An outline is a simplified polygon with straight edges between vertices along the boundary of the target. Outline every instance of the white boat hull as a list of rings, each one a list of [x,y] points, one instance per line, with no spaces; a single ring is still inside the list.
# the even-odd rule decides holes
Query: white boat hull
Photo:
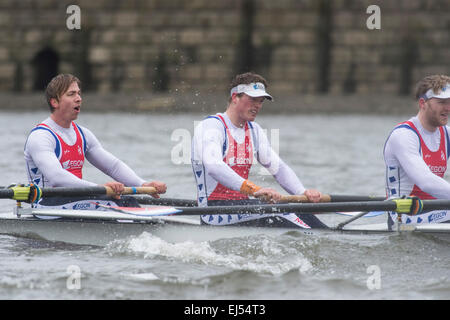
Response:
[[[137,222],[129,220],[105,220],[83,219],[79,220],[59,219],[40,219],[28,216],[17,217],[14,213],[0,214],[0,234],[6,234],[24,237],[28,237],[84,245],[104,246],[113,241],[140,235],[145,231],[168,242],[175,243],[189,241],[195,242],[210,241],[221,239],[248,236],[260,234],[280,235],[290,230],[278,228],[235,227],[231,226],[223,227],[201,225],[198,217],[159,217],[147,222]]]
[[[261,234],[277,236],[293,230],[309,235],[329,233],[337,230],[303,229],[271,228],[240,226],[215,226],[201,225],[197,216],[188,217],[180,216],[139,217],[132,221],[129,215],[113,212],[103,212],[83,210],[61,210],[51,214],[55,216],[64,214],[67,218],[46,219],[36,218],[32,213],[48,214],[52,212],[22,209],[19,215],[15,213],[0,213],[0,234],[5,234],[78,244],[83,245],[89,245],[104,246],[113,241],[141,235],[142,233],[147,232],[168,242],[174,243],[189,241],[195,242],[210,241],[227,238],[243,237]],[[401,225],[400,232],[411,232],[441,234],[450,239],[450,224],[427,224],[417,226]],[[394,233],[398,231],[388,230],[386,223],[363,225],[347,225],[338,232],[363,234],[384,233]],[[77,212],[82,214],[83,218],[77,218]],[[98,219],[100,214],[103,219]]]

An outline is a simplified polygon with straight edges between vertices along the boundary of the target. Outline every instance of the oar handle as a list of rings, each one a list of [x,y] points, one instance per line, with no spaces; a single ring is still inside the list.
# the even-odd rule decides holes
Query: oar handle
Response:
[[[154,187],[124,187],[124,191],[121,193],[125,195],[132,194],[154,194],[158,193],[157,189]],[[105,187],[106,191],[106,195],[111,196],[115,196],[116,194],[113,190],[113,189],[109,187]]]
[[[304,195],[288,195],[286,196],[282,196],[280,203],[301,203],[310,202],[308,198]],[[330,195],[324,194],[323,193],[320,202],[331,202],[331,199]]]

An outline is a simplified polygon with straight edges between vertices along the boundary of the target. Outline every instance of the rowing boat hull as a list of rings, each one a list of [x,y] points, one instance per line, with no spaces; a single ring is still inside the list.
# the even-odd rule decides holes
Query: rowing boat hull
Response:
[[[114,213],[105,219],[40,219],[30,215],[23,215],[19,217],[13,213],[0,213],[0,234],[4,234],[84,245],[104,246],[113,241],[141,235],[145,231],[168,242],[175,243],[189,241],[195,242],[210,241],[228,238],[243,237],[262,234],[276,236],[293,231],[308,235],[323,235],[337,231],[352,234],[364,234],[397,233],[388,229],[386,223],[382,223],[363,225],[346,225],[343,230],[325,229],[301,229],[273,228],[238,226],[215,226],[201,225],[198,217],[168,216],[154,217],[145,221],[135,221],[123,219],[113,219]],[[450,224],[427,224],[416,226],[402,225],[400,231],[409,232],[433,234],[450,240]]]
[[[71,221],[64,219],[45,220],[28,218],[24,219],[11,216],[9,217],[2,216],[0,220],[0,233],[23,237],[40,239],[84,245],[94,245],[103,246],[112,241],[130,236],[142,234],[143,232],[151,230],[154,226],[150,224],[133,223],[129,224],[123,223],[115,223],[111,221],[97,221],[89,220]]]
[[[198,218],[172,217],[159,217],[153,221],[143,222],[107,220],[79,219],[75,220],[67,219],[41,219],[30,217],[18,217],[11,213],[9,214],[0,214],[0,234],[4,234],[62,242],[84,245],[104,246],[113,241],[125,239],[147,232],[170,243],[176,243],[188,241],[198,242],[263,234],[276,236],[287,232],[286,228],[274,228],[236,227],[231,226],[223,227],[201,225]]]

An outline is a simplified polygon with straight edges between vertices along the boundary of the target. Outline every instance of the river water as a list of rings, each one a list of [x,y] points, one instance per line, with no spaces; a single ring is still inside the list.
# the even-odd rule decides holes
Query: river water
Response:
[[[87,246],[0,235],[0,299],[116,299],[225,300],[369,299],[450,299],[450,240],[429,236],[408,234],[400,235],[347,235],[332,233],[320,235],[290,231],[276,236],[270,234],[246,235],[200,242],[185,241],[171,243],[148,232],[132,237],[112,242],[104,247]],[[353,115],[261,115],[256,119],[267,131],[269,138],[282,157],[299,176],[306,187],[313,187],[330,194],[384,195],[384,166],[382,156],[384,140],[394,125],[409,116]],[[84,112],[77,122],[91,129],[107,149],[127,163],[145,179],[160,179],[169,185],[166,197],[194,199],[196,192],[188,155],[194,122],[202,119],[202,114],[151,114],[113,113],[101,114]],[[30,128],[47,117],[47,113],[2,112],[0,116],[1,149],[0,166],[0,185],[26,181],[23,157],[23,145]],[[273,178],[265,173],[259,166],[250,173],[254,182],[281,190]],[[89,180],[103,184],[108,178],[88,164],[83,175]],[[0,200],[0,211],[10,210],[14,204],[11,200]],[[384,221],[385,217],[363,218],[365,223]],[[334,216],[327,216],[328,222],[334,223]]]

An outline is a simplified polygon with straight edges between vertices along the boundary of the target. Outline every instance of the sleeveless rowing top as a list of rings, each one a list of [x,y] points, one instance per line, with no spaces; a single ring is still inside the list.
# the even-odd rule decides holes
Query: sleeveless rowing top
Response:
[[[238,143],[232,136],[232,128],[228,127],[226,117],[222,114],[217,114],[206,117],[205,120],[210,119],[215,119],[219,123],[216,128],[218,130],[223,130],[223,134],[224,138],[221,153],[221,157],[217,161],[222,161],[228,166],[240,177],[244,179],[248,178],[253,159],[257,156],[257,151],[258,141],[254,126],[252,122],[247,122],[243,131],[242,142]],[[201,129],[201,123],[196,129],[192,143],[191,161],[197,188],[197,198],[199,206],[208,206],[208,200],[244,200],[249,198],[246,195],[220,184],[218,180],[210,175],[206,168],[202,158],[202,144],[201,139],[204,135],[208,135],[208,129]]]
[[[243,143],[239,144],[233,137],[225,121],[221,115],[217,115],[217,116],[223,124],[225,128],[228,143],[228,147],[223,159],[224,162],[235,172],[244,179],[248,179],[253,160],[253,149],[248,122],[245,125],[245,138]],[[248,199],[247,195],[243,194],[239,191],[232,190],[218,183],[212,193],[208,196],[208,200],[239,200]]]
[[[47,130],[54,137],[56,142],[55,153],[63,169],[65,169],[79,178],[82,179],[82,170],[85,158],[86,145],[84,135],[80,127],[72,121],[72,126],[76,134],[76,141],[73,145],[69,145],[53,130],[47,125],[43,123],[37,125],[31,132],[38,130]],[[39,168],[32,162],[28,162],[27,166],[29,177],[31,182],[40,187],[45,187],[45,182],[46,180]]]
[[[433,152],[427,147],[419,131],[412,121],[406,121],[397,125],[394,129],[402,128],[406,128],[411,130],[417,134],[420,144],[419,152],[420,152],[424,161],[432,172],[436,175],[443,178],[447,168],[446,131],[445,127],[439,127],[440,141],[438,149]],[[413,185],[406,183],[400,183],[399,179],[398,168],[394,167],[386,168],[388,173],[387,178],[387,188],[389,197],[399,197],[405,195],[412,196],[416,196],[422,199],[435,199],[434,197],[420,189],[417,185]],[[407,186],[410,190],[404,190]]]

